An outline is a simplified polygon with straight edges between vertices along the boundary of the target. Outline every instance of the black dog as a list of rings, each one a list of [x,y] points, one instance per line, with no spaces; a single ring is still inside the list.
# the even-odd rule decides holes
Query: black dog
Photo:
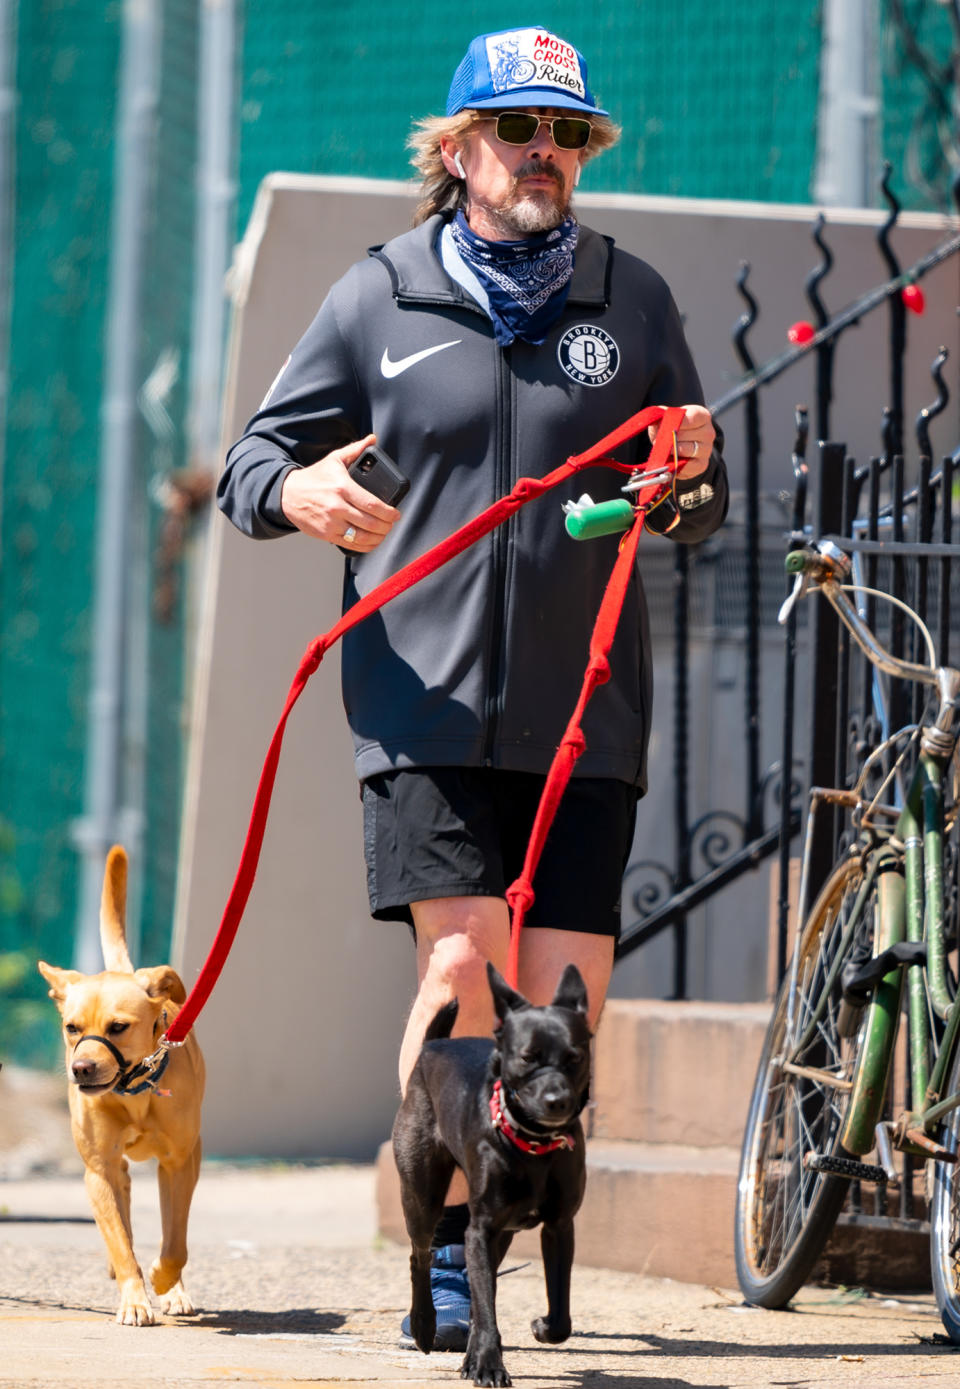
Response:
[[[436,1320],[430,1289],[431,1241],[455,1166],[462,1168],[468,1180],[470,1221],[464,1242],[471,1291],[471,1322],[461,1376],[483,1386],[512,1384],[503,1364],[495,1307],[496,1272],[516,1231],[542,1223],[541,1244],[548,1298],[547,1315],[532,1322],[533,1335],[541,1342],[560,1343],[570,1336],[569,1290],[574,1247],[573,1219],[581,1203],[585,1184],[585,1147],[579,1116],[589,1094],[590,1045],[585,984],[576,966],[566,968],[551,1005],[537,1008],[509,987],[492,965],[486,967],[500,1024],[494,1041],[477,1037],[450,1038],[458,1007],[456,999],[440,1010],[430,1025],[393,1128],[393,1148],[400,1177],[404,1216],[411,1243],[412,1304],[410,1322],[416,1346],[428,1353],[433,1346]]]

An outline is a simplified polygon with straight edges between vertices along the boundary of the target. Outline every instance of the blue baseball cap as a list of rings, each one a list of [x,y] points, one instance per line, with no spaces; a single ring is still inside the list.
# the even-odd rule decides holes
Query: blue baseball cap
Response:
[[[609,114],[598,107],[587,83],[587,66],[581,52],[540,25],[496,32],[475,37],[453,77],[447,101],[446,116],[452,116],[465,109],[511,108],[518,106],[544,106],[573,109],[605,116]]]

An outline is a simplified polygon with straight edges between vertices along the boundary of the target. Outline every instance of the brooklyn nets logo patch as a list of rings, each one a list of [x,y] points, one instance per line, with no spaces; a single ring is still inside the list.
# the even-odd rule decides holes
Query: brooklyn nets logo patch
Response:
[[[571,379],[585,386],[596,387],[605,385],[615,376],[620,364],[619,348],[611,336],[597,326],[582,323],[571,328],[563,335],[558,346],[558,360],[563,370]]]

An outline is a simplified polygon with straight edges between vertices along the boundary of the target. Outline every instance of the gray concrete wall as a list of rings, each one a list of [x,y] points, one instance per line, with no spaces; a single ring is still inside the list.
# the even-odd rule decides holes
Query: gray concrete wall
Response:
[[[333,651],[308,686],[290,719],[257,880],[227,966],[196,1027],[210,1070],[204,1141],[210,1153],[370,1157],[389,1131],[397,1095],[395,1053],[415,982],[413,952],[405,929],[370,922],[366,903],[357,786],[340,702],[338,655]],[[341,561],[336,551],[298,536],[268,544],[250,543],[217,515],[212,526],[190,709],[190,747],[175,931],[175,958],[190,986],[209,952],[237,867],[262,761],[291,679],[307,644],[339,616]],[[335,278],[366,250],[408,226],[414,198],[406,185],[275,175],[264,183],[230,278],[234,309],[223,431],[226,442],[239,434]],[[581,199],[581,217],[656,265],[673,285],[710,402],[741,374],[728,335],[743,306],[734,284],[741,259],[749,260],[763,315],[749,341],[758,361],[783,350],[787,325],[808,315],[801,284],[817,257],[808,234],[814,210],[592,196]],[[736,947],[717,950],[704,933],[695,965],[703,997],[760,997],[765,983],[766,889],[752,879],[741,889],[748,906],[719,912]],[[845,338],[838,366],[847,375],[837,413],[837,433],[861,456],[877,451],[886,326],[880,313]],[[908,398],[916,410],[932,396],[927,369],[941,341],[956,349],[957,266],[953,263],[925,282],[930,309],[925,319],[912,319]],[[838,265],[823,294],[835,310],[883,278],[869,214],[835,215],[829,234]],[[699,680],[696,806],[728,775],[714,770],[730,704],[729,678],[708,660]],[[765,489],[789,486],[793,405],[812,394],[807,364],[767,392]],[[905,265],[929,249],[943,233],[939,219],[910,217],[894,238]],[[655,951],[625,963],[616,991],[661,992]],[[668,736],[665,725],[655,741],[652,837],[666,818]],[[734,486],[743,480],[740,412],[725,421]],[[958,436],[956,399],[942,433],[945,447]]]

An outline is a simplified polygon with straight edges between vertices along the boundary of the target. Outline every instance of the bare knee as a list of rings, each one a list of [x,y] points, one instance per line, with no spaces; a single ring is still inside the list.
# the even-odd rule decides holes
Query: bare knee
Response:
[[[509,946],[509,917],[506,904],[502,899],[483,897],[438,899],[412,904],[412,912],[417,934],[418,970],[421,991],[427,989],[440,1005],[456,995],[463,1007],[469,1008],[473,998],[489,999],[489,987],[486,975],[486,964],[489,960],[502,971],[505,967]]]
[[[493,1032],[494,1012],[486,971],[487,956],[477,942],[467,935],[458,932],[442,936],[431,943],[429,950],[421,948],[419,989],[408,1019],[400,1051],[399,1068],[401,1091],[405,1094],[408,1079],[420,1050],[425,1030],[440,1008],[455,997],[458,1001],[458,1014],[454,1030],[457,1035],[488,1036]]]
[[[456,1030],[460,1034],[475,1033],[478,1021],[485,1023],[484,1032],[492,1030],[493,1008],[486,968],[488,956],[470,936],[460,933],[443,937],[434,943],[421,988],[438,1006],[455,997],[460,1005]]]

